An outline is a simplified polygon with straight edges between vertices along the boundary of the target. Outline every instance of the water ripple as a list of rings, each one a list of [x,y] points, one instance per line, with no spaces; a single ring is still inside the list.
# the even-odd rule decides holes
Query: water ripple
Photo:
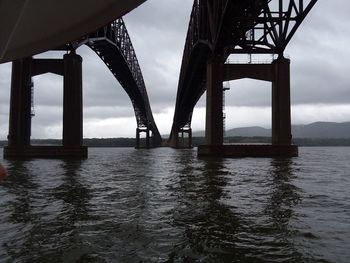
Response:
[[[349,259],[350,229],[350,206],[348,200],[350,185],[350,148],[301,148],[301,157],[289,159],[256,159],[252,158],[234,159],[197,159],[195,150],[153,149],[149,150],[121,149],[90,149],[90,158],[82,161],[48,160],[3,161],[10,174],[0,186],[0,262],[345,262]]]

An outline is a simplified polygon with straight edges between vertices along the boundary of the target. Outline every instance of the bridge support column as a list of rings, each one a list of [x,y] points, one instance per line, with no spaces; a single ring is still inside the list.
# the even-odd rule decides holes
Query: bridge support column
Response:
[[[12,63],[11,95],[10,104],[9,132],[8,139],[8,147],[17,147],[22,148],[30,146],[31,124],[31,95],[32,89],[31,68],[32,58],[26,58],[17,60]]]
[[[207,88],[206,111],[206,132],[205,130],[206,145],[223,145],[223,63],[224,65],[222,58],[218,56],[212,56],[207,62]]]
[[[173,134],[170,143],[170,147],[177,149],[189,149],[193,148],[192,143],[192,129],[188,126],[186,124],[186,126],[172,131]]]
[[[135,145],[136,143],[135,148],[138,149],[140,148],[140,132],[139,128],[136,128],[136,140]]]
[[[192,148],[192,129],[187,127],[182,127],[177,135],[177,148],[189,149]],[[187,136],[184,135],[187,134]],[[182,136],[179,136],[180,135]]]
[[[198,155],[203,156],[248,157],[291,157],[298,156],[298,147],[292,144],[291,128],[290,91],[290,60],[280,57],[271,64],[246,64],[244,65],[230,64],[224,66],[224,77],[220,80],[214,76],[221,76],[219,65],[212,70],[213,63],[208,63],[207,80],[207,101],[206,134],[206,145],[202,145],[198,147]],[[244,78],[248,78],[258,79],[272,82],[272,145],[222,145],[222,84],[218,82],[224,80],[225,81]],[[214,88],[219,85],[221,88]]]
[[[64,56],[63,63],[61,59],[37,59],[27,58],[18,60],[13,62],[11,90],[10,115],[8,145],[4,149],[4,158],[32,158],[36,157],[45,158],[83,158],[87,157],[87,147],[82,146],[83,141],[82,124],[82,58],[73,52]],[[33,85],[31,77],[42,74],[50,72],[64,76],[64,95],[63,146],[34,146],[30,145],[31,125],[32,87]]]
[[[63,147],[81,147],[83,143],[82,106],[82,58],[78,55],[73,52],[64,55],[64,70],[63,113]]]
[[[152,137],[150,135],[150,130],[147,126],[147,128],[137,128],[136,131],[136,143],[135,148],[137,149],[144,148],[148,149],[151,148],[151,143]],[[140,135],[141,133],[145,133],[146,135],[144,142],[144,146],[141,145],[141,140]]]
[[[150,131],[147,127],[146,132],[146,148],[149,149],[150,147]]]
[[[272,145],[292,145],[291,124],[291,114],[290,91],[290,60],[282,57],[283,58],[279,58],[272,63],[273,69],[274,79],[272,83]]]

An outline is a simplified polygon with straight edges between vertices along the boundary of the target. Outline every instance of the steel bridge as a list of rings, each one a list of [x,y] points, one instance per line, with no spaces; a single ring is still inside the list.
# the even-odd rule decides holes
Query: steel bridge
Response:
[[[174,118],[169,143],[174,147],[186,147],[191,145],[179,145],[179,134],[187,132],[191,138],[191,120],[194,107],[204,92],[207,91],[206,145],[222,145],[223,130],[222,97],[222,82],[242,78],[252,78],[270,81],[273,83],[273,114],[272,127],[273,133],[272,138],[275,145],[290,145],[290,123],[289,72],[289,60],[283,58],[284,50],[303,21],[318,0],[195,0],[193,6],[187,34],[179,80]],[[232,54],[275,54],[279,57],[268,67],[261,65],[240,65],[227,64],[227,58]],[[279,82],[288,77],[288,79],[284,84]],[[285,102],[288,109],[282,107]],[[284,97],[280,95],[286,93]]]
[[[147,93],[145,84],[135,51],[132,44],[124,22],[122,18],[120,18],[108,25],[89,35],[77,44],[73,43],[74,49],[78,45],[85,44],[95,51],[97,55],[101,58],[112,73],[127,93],[131,100],[134,110],[137,122],[137,127],[136,136],[138,139],[137,143],[139,147],[139,137],[140,132],[146,132],[146,144],[155,147],[161,145],[161,137],[153,117]],[[148,140],[150,136],[149,132],[152,132],[151,141]]]
[[[131,99],[137,121],[136,138],[136,147],[155,147],[160,146],[162,140],[152,114],[144,81],[135,52],[122,17],[115,21],[73,42],[55,49],[69,51],[62,59],[36,59],[29,57],[13,61],[11,88],[10,118],[8,146],[4,148],[4,158],[19,157],[81,157],[87,156],[87,148],[83,146],[82,113],[82,58],[74,52],[78,47],[85,44],[93,50],[101,58]],[[33,76],[44,74],[49,72],[62,75],[64,80],[63,117],[63,147],[46,147],[30,146],[32,108]],[[139,133],[146,133],[145,143],[142,145]]]

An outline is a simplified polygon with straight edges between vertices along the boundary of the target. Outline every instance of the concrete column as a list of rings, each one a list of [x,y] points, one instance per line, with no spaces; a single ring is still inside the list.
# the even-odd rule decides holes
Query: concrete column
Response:
[[[223,64],[224,66],[223,59],[219,56],[214,56],[209,58],[207,62],[207,88],[206,111],[206,145],[223,145]]]
[[[136,128],[136,144],[135,148],[138,149],[140,148],[140,132],[139,128]]]
[[[63,120],[63,146],[73,147],[77,147],[82,146],[83,142],[82,106],[82,58],[78,55],[73,52],[64,55],[64,77]]]
[[[12,63],[11,95],[10,104],[9,132],[8,139],[8,144],[10,147],[19,146],[30,146],[31,124],[31,91],[32,85],[31,72],[31,68],[32,58],[25,58],[17,60]]]
[[[149,149],[150,147],[150,131],[148,127],[147,126],[146,133],[146,148]]]
[[[191,148],[192,148],[192,130],[193,129],[189,128],[188,133],[188,147]]]
[[[179,148],[179,141],[178,130],[177,128],[173,130],[173,145],[175,148]]]
[[[277,145],[291,145],[292,141],[291,128],[291,115],[290,92],[290,60],[282,57],[283,58],[279,58],[273,62],[274,79],[272,85],[272,144]]]

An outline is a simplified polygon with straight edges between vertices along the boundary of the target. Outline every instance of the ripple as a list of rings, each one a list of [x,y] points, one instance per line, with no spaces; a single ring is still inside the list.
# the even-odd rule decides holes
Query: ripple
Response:
[[[348,202],[348,190],[350,186],[349,162],[350,152],[349,148],[300,148],[301,157],[290,159],[256,159],[252,158],[234,159],[197,159],[195,150],[180,151],[164,148],[148,150],[112,149],[90,149],[90,157],[83,161],[40,160],[22,161],[4,161],[10,174],[0,186],[0,262],[55,262],[59,261],[104,262],[308,262],[346,262],[350,256],[349,251],[350,237],[349,232],[350,208]]]

